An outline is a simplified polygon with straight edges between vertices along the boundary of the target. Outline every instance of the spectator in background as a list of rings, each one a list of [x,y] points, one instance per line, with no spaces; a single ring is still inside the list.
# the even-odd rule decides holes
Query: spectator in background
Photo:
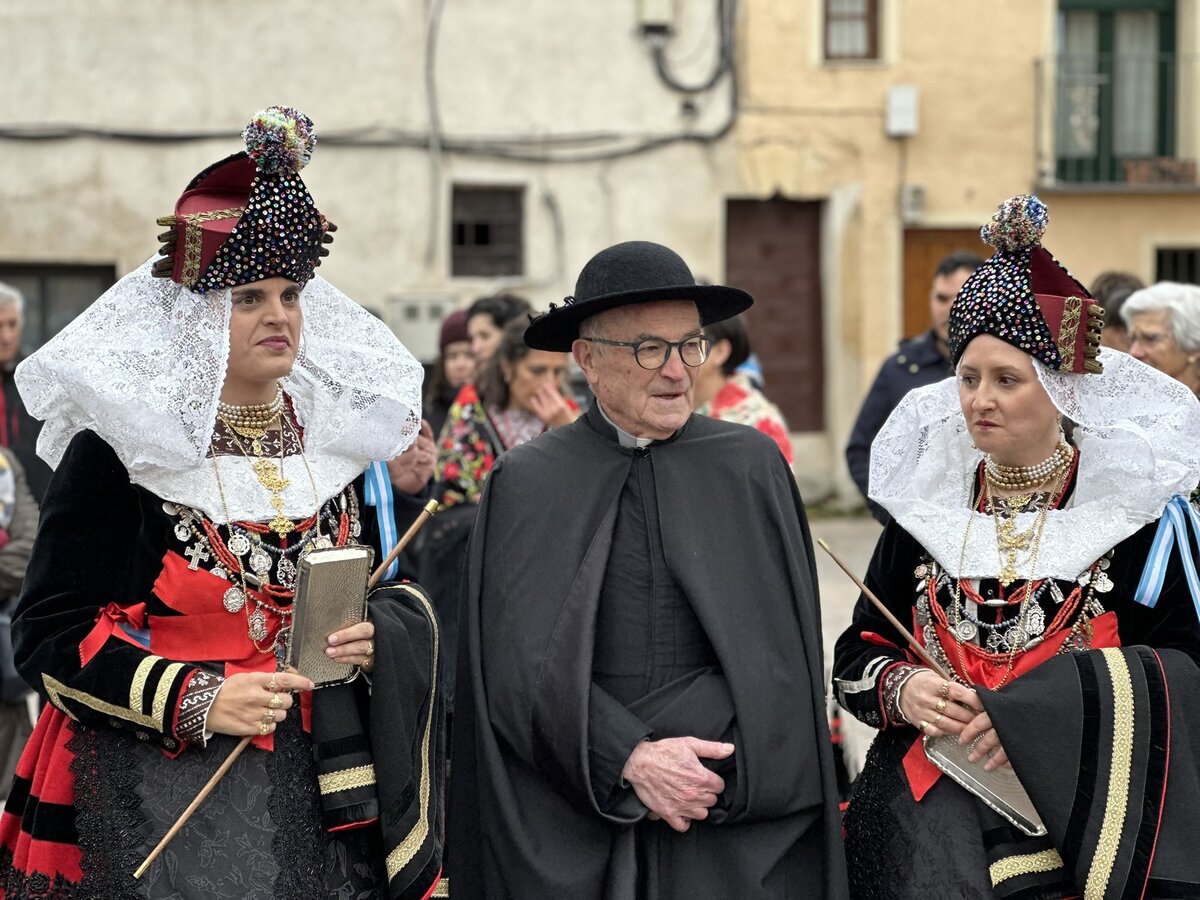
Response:
[[[446,317],[442,323],[439,341],[440,355],[427,382],[424,400],[423,414],[435,436],[440,434],[451,404],[464,385],[473,380],[476,370],[476,362],[472,350],[467,328],[468,314],[466,310],[458,310]]]
[[[480,369],[494,353],[500,344],[504,327],[511,321],[518,318],[524,323],[532,308],[529,302],[523,298],[512,294],[500,294],[481,298],[472,303],[467,312],[467,329],[471,350]]]
[[[476,384],[467,384],[455,399],[437,443],[438,456],[433,489],[444,508],[428,527],[420,557],[419,574],[439,616],[446,668],[443,673],[444,697],[453,698],[462,569],[483,485],[501,453],[535,438],[548,429],[572,423],[579,414],[578,407],[561,393],[568,366],[568,354],[530,349],[523,340],[527,322],[524,315],[506,325],[497,351],[480,370]]]
[[[579,415],[575,404],[563,396],[562,387],[568,366],[567,354],[533,350],[524,343],[523,335],[528,322],[514,319],[505,327],[496,353],[480,370],[476,385],[466,385],[455,399],[439,438],[436,476],[442,493],[440,498],[445,506],[478,501],[483,484],[497,457],[506,450],[532,439],[549,428],[569,424]]]
[[[1121,307],[1121,315],[1129,333],[1129,354],[1186,385],[1195,393],[1200,393],[1200,369],[1196,366],[1200,359],[1200,286],[1162,281],[1132,293]]]
[[[984,261],[971,252],[956,252],[944,258],[936,268],[930,292],[931,329],[920,336],[901,342],[897,352],[883,363],[860,410],[846,449],[846,459],[852,478],[863,496],[867,498],[871,447],[873,440],[893,410],[910,390],[939,381],[953,374],[948,347],[948,327],[950,307],[967,280]],[[872,515],[883,524],[888,516],[879,506],[868,500]]]
[[[24,319],[24,298],[19,290],[0,281],[0,379],[2,386],[0,393],[0,445],[11,449],[24,470],[29,489],[37,503],[41,502],[51,476],[51,468],[37,455],[36,446],[42,423],[28,414],[17,389],[13,375],[19,361]]]
[[[790,466],[793,461],[793,452],[786,423],[780,411],[740,368],[751,355],[749,336],[741,315],[705,326],[704,333],[711,343],[707,360],[696,370],[693,403],[696,412],[726,421],[751,426],[769,436],[776,442]]]
[[[1100,303],[1105,315],[1105,325],[1102,335],[1102,345],[1125,352],[1129,352],[1129,338],[1125,323],[1120,313],[1121,308],[1131,294],[1145,287],[1144,283],[1136,276],[1130,273],[1115,271],[1106,271],[1097,276],[1091,285],[1089,290],[1095,300]]]
[[[8,795],[19,757],[33,730],[35,711],[29,706],[30,688],[16,671],[11,638],[11,620],[24,579],[38,524],[38,506],[29,490],[22,467],[10,450],[0,449],[0,799]]]

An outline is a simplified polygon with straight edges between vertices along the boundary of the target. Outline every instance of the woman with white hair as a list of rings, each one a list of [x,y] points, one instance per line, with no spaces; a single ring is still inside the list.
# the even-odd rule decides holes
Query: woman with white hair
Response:
[[[1121,309],[1121,315],[1129,331],[1131,355],[1186,385],[1195,393],[1200,393],[1200,314],[1200,286],[1163,281],[1132,293]]]

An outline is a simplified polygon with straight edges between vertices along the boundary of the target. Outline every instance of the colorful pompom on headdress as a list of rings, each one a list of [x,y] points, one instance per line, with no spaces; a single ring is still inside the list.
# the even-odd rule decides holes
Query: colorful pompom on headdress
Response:
[[[988,223],[980,230],[983,241],[996,248],[996,253],[967,280],[950,310],[949,339],[952,363],[957,365],[969,341],[982,333],[998,337],[1029,354],[1053,370],[1078,373],[1098,373],[1103,370],[1097,357],[1104,313],[1087,291],[1040,243],[1048,223],[1048,210],[1036,196],[1022,194],[1004,201]]]
[[[286,277],[304,286],[328,251],[321,245],[331,242],[334,228],[319,212],[298,173],[310,160],[317,140],[311,119],[291,107],[275,106],[257,113],[241,134],[247,149],[212,165],[194,177],[176,203],[174,214],[157,220],[171,229],[159,236],[165,242],[152,272],[198,292],[223,289],[271,277]]]

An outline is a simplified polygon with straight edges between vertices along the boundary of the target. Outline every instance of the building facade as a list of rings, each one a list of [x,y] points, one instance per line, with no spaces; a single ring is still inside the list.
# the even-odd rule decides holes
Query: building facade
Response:
[[[572,293],[574,275],[596,250],[620,240],[653,239],[678,249],[702,278],[747,286],[759,300],[747,319],[772,395],[794,429],[798,474],[809,496],[855,497],[840,455],[863,392],[897,339],[923,330],[932,262],[949,249],[977,249],[978,226],[1007,195],[1036,189],[1052,209],[1047,243],[1085,284],[1103,269],[1122,268],[1145,278],[1200,278],[1200,204],[1196,204],[1198,0],[624,0],[572,5],[556,0],[363,0],[355,4],[220,0],[146,8],[118,0],[0,1],[0,30],[8,39],[7,77],[0,87],[0,278],[23,286],[30,298],[27,340],[32,348],[59,329],[108,284],[153,254],[157,226],[193,173],[238,147],[237,133],[253,111],[278,102],[299,107],[317,122],[319,146],[304,179],[339,234],[321,273],[380,314],[423,359],[434,356],[440,317],[486,292],[514,290],[542,306]]]

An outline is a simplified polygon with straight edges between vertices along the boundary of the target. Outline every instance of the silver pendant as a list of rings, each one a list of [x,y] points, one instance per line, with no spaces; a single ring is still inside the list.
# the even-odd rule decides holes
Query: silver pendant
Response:
[[[222,567],[215,567],[211,570],[211,574],[219,578],[224,579],[228,577],[226,570]]]
[[[925,579],[928,574],[928,568],[926,564],[921,564],[916,567],[913,574],[919,579]]]
[[[993,633],[988,636],[987,641],[987,650],[992,653],[998,653],[1001,647],[1002,640],[999,634]]]
[[[975,623],[964,618],[954,625],[954,630],[956,635],[961,641],[966,642],[974,641],[978,633],[978,629]]]
[[[174,532],[176,539],[182,542],[187,542],[191,536],[191,529],[185,524],[181,522],[174,526]]]
[[[224,593],[223,600],[224,608],[230,613],[238,613],[244,608],[246,597],[244,592],[241,587],[235,585],[231,587]]]
[[[321,536],[313,541],[312,545],[312,549],[323,550],[332,548],[333,544],[329,537]]]
[[[1043,609],[1040,605],[1035,603],[1029,606],[1026,613],[1026,631],[1031,636],[1036,636],[1043,633],[1045,626],[1045,614]]]
[[[165,513],[170,516],[174,516],[178,514],[178,509],[175,504],[165,500],[162,504],[162,508]]]
[[[1092,581],[1092,573],[1090,569],[1085,571],[1078,577],[1077,582],[1081,587],[1085,587]]]
[[[1105,572],[1101,571],[1096,573],[1092,580],[1094,589],[1101,593],[1106,593],[1112,590],[1113,584]]]
[[[294,585],[297,572],[296,567],[289,559],[283,557],[278,564],[276,571],[280,584],[285,587],[290,588]]]
[[[350,527],[350,532],[352,536],[356,538],[360,536],[361,532],[361,525],[357,522],[353,522]]]
[[[1010,649],[1019,647],[1024,641],[1026,636],[1023,631],[1017,624],[1004,631],[1004,641]]]
[[[265,615],[261,609],[257,609],[249,616],[249,635],[254,642],[263,641],[267,636],[267,631]]]
[[[238,556],[244,556],[251,550],[251,544],[249,540],[245,535],[239,533],[232,536],[228,544],[230,551]]]
[[[256,548],[251,554],[249,563],[252,570],[259,575],[265,575],[271,570],[271,559],[269,555],[260,549]]]

